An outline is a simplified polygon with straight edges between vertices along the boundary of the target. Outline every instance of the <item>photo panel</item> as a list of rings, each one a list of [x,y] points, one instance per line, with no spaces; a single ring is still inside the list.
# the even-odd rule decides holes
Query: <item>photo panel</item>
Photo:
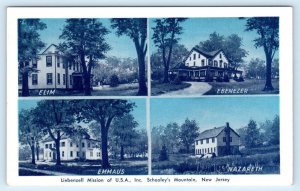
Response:
[[[269,174],[280,174],[280,133],[279,96],[264,96],[262,97],[231,97],[197,98],[151,99],[151,121],[152,153],[152,175],[246,175]]]
[[[148,175],[148,135],[146,125],[146,107],[144,99],[75,99],[67,99],[62,100],[56,99],[54,100],[19,100],[18,123],[19,121],[18,136],[18,156],[19,176],[72,176],[91,175],[95,176],[112,175]]]
[[[280,23],[278,17],[270,16],[268,17],[205,17],[197,18],[193,17],[177,18],[151,18],[149,22],[149,27],[151,75],[151,94],[154,96],[191,96],[214,95],[241,95],[264,94],[279,94],[279,32]]]
[[[18,18],[18,80],[18,95],[24,97],[33,96],[37,97],[42,96],[147,96],[147,77],[146,73],[147,63],[147,18]]]

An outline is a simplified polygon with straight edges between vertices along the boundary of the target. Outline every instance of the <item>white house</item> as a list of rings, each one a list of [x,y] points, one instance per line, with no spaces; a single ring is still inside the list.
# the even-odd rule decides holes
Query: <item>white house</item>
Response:
[[[216,127],[202,132],[195,141],[195,155],[199,155],[202,156],[206,154],[215,154],[215,156],[221,156],[239,154],[240,138],[240,136],[230,127],[228,121],[225,126],[220,127]]]
[[[39,89],[82,89],[83,85],[82,68],[78,62],[72,62],[68,61],[67,57],[60,51],[59,51],[57,45],[52,44],[44,50],[41,54],[39,54],[37,59],[33,59],[29,64],[32,68],[37,70],[37,72],[33,72],[29,74],[28,81],[28,85],[30,90]],[[19,90],[22,89],[22,78],[23,77],[19,76]]]
[[[225,75],[230,79],[234,73],[239,77],[242,73],[242,71],[236,70],[230,66],[230,62],[226,55],[224,54],[223,50],[218,50],[210,52],[206,52],[195,46],[189,53],[186,57],[182,64],[180,63],[172,69],[170,70],[170,74],[175,74],[179,76],[184,79],[193,80],[206,80],[207,76],[208,77],[215,81],[218,77],[224,79]]]
[[[84,136],[83,138],[79,139],[75,139],[70,137],[64,136],[63,136],[60,141],[60,156],[62,161],[68,161],[77,159],[90,160],[100,160],[101,156],[100,141],[88,138],[90,137],[88,136]],[[56,147],[55,142],[50,138],[52,137],[47,137],[43,142],[43,147],[44,151],[43,156],[44,156],[44,160],[48,161],[52,161],[56,160]]]

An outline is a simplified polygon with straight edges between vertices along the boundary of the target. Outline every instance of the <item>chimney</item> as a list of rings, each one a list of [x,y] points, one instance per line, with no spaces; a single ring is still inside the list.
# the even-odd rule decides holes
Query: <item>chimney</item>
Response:
[[[229,122],[226,122],[226,127],[229,128],[230,126],[229,127]]]

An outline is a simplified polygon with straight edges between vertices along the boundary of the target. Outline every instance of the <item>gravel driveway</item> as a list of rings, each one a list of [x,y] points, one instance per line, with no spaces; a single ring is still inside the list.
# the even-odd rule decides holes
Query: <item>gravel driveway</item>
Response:
[[[197,96],[202,95],[206,92],[210,90],[212,87],[212,86],[205,82],[186,82],[192,85],[191,86],[187,88],[175,91],[170,92],[160,95],[161,96]]]

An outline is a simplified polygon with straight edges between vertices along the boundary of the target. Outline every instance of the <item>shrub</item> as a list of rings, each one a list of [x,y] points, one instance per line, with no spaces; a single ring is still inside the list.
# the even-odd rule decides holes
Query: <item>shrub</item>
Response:
[[[218,76],[216,80],[218,82],[223,82],[223,80],[221,76]]]
[[[159,157],[159,161],[163,161],[168,160],[168,156],[166,147],[167,146],[163,145],[162,149],[161,149]]]
[[[213,80],[213,79],[210,75],[206,75],[205,80],[205,82],[212,82]]]
[[[178,85],[182,83],[182,82],[179,76],[176,76],[173,81],[170,82],[173,84]]]
[[[229,82],[229,76],[228,75],[224,75],[224,77],[223,81],[225,82]]]
[[[243,82],[244,80],[243,76],[241,75],[238,79],[239,82]]]
[[[119,84],[119,79],[117,75],[115,74],[113,74],[110,78],[110,87],[117,87]]]

